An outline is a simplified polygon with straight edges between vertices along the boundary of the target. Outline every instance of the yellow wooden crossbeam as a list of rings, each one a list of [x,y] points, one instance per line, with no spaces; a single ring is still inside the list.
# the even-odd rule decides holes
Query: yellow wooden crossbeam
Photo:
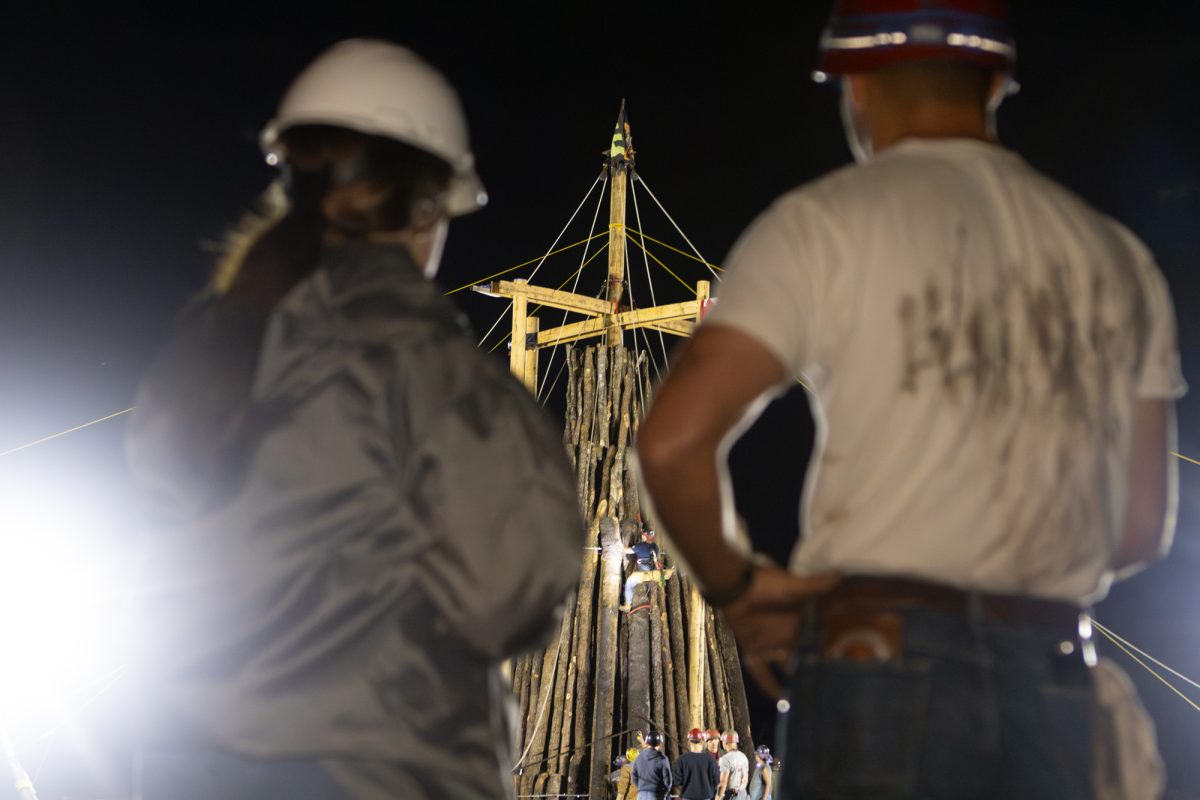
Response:
[[[682,320],[678,321],[669,321],[644,326],[648,329],[679,336],[686,337],[690,337],[694,334],[695,326],[694,322],[687,320]]]
[[[674,327],[680,323],[690,323],[696,319],[700,308],[700,301],[693,300],[684,302],[627,311],[612,315],[599,316],[586,320],[540,331],[537,337],[537,346],[542,347],[568,343],[600,335],[610,328],[625,330],[640,328],[653,328],[679,335],[690,335],[690,330],[686,333]]]
[[[524,296],[527,300],[544,306],[587,315],[606,315],[611,309],[610,304],[606,301],[582,295],[527,283],[501,280],[474,286],[473,291],[489,296],[508,297]]]

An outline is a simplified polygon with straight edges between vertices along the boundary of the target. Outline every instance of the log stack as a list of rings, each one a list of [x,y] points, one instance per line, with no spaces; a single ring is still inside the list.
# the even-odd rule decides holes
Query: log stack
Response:
[[[637,542],[645,515],[632,466],[633,443],[652,391],[645,355],[617,345],[602,344],[568,350],[569,377],[564,441],[576,474],[579,498],[589,533],[576,594],[569,599],[557,638],[543,651],[524,654],[512,666],[514,692],[520,707],[520,758],[512,773],[517,796],[610,797],[608,782],[614,758],[637,743],[637,735],[653,727],[665,734],[665,753],[673,760],[686,749],[686,733],[691,726],[737,729],[745,752],[754,752],[736,644],[720,617],[705,605],[682,570],[664,570],[664,580],[637,583],[629,613],[619,611],[623,584],[631,565],[624,550]],[[669,551],[663,552],[665,567],[676,566]]]

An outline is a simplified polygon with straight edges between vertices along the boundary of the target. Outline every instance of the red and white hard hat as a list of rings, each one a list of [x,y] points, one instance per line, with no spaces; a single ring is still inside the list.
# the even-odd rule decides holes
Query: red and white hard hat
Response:
[[[260,134],[260,143],[272,164],[279,136],[291,127],[302,125],[328,125],[346,128],[360,133],[394,139],[440,158],[452,166],[453,178],[446,197],[447,211],[456,216],[482,208],[488,197],[475,170],[473,154],[469,143],[467,121],[456,91],[440,72],[405,47],[374,39],[350,39],[333,45],[296,77],[280,103],[277,113]]]
[[[897,63],[924,60],[948,60],[974,63],[1006,74],[1012,72],[1016,57],[1016,46],[1008,25],[1005,0],[837,0],[832,16],[820,39],[818,69],[813,76],[818,81],[849,73],[867,72]]]
[[[721,741],[725,744],[739,744],[739,734],[735,731],[730,730],[721,734]]]
[[[700,743],[706,741],[706,733],[702,729],[696,728],[689,729],[687,736],[687,741],[695,743]]]
[[[716,740],[720,738],[720,731],[714,728],[707,730],[705,734],[707,740]]]

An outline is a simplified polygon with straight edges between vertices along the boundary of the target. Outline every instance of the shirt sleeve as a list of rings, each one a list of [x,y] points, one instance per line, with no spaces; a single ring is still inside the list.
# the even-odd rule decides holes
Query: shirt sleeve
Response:
[[[822,224],[811,202],[795,196],[787,196],[779,200],[753,222],[736,243],[727,260],[725,272],[716,292],[717,302],[704,324],[726,325],[737,329],[764,345],[793,375],[802,373],[817,353],[816,332],[820,330],[821,297],[824,290]]]
[[[1178,345],[1176,320],[1172,301],[1166,281],[1159,268],[1151,261],[1146,261],[1141,270],[1141,278],[1148,317],[1148,330],[1136,383],[1136,395],[1141,398],[1172,400],[1182,397],[1187,392],[1187,385],[1182,374]]]

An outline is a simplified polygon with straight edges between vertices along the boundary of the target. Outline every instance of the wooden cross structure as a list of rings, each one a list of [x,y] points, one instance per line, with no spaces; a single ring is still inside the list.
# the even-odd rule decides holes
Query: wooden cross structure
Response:
[[[610,204],[608,278],[604,299],[531,284],[524,280],[502,280],[476,285],[471,289],[484,295],[512,298],[512,328],[510,356],[510,369],[531,391],[536,392],[539,349],[601,337],[610,345],[620,344],[625,331],[643,328],[683,337],[691,337],[696,323],[705,311],[710,297],[710,282],[697,281],[695,300],[642,308],[622,306],[626,264],[626,190],[634,165],[634,151],[623,102],[605,163],[610,178]],[[530,303],[544,307],[558,309],[583,316],[584,320],[541,330],[538,316],[529,313]]]

